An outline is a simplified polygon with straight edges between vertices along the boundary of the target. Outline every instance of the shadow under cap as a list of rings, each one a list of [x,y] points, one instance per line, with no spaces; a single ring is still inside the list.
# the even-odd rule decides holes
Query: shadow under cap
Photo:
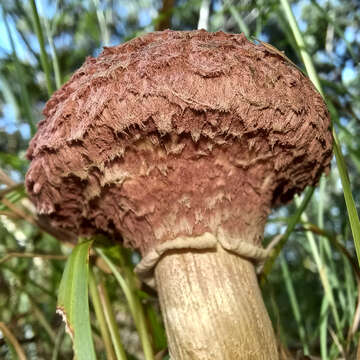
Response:
[[[332,145],[329,114],[321,97],[308,78],[278,54],[260,45],[254,45],[241,34],[209,33],[203,30],[184,32],[166,30],[145,35],[118,46],[106,48],[98,58],[89,58],[67,83],[52,96],[44,110],[44,120],[39,123],[38,131],[31,143],[27,154],[32,163],[26,177],[27,189],[39,212],[48,216],[53,225],[81,235],[103,233],[116,238],[123,236],[125,245],[139,249],[144,257],[163,243],[184,237],[184,245],[209,232],[219,241],[223,236],[233,249],[243,242],[260,251],[264,225],[271,208],[288,201],[307,186],[316,184],[322,172],[329,170]]]

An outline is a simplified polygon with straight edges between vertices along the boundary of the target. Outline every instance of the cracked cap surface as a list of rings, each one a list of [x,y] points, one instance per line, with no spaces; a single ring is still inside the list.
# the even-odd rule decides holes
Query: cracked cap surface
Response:
[[[242,35],[197,31],[181,32],[168,30],[144,35],[118,46],[105,48],[98,58],[89,58],[64,86],[53,95],[46,105],[37,133],[31,142],[27,155],[31,162],[26,178],[27,190],[39,213],[49,217],[53,225],[81,235],[100,233],[124,239],[125,244],[139,249],[144,255],[155,245],[180,236],[198,236],[206,232],[216,234],[220,230],[230,239],[240,238],[255,245],[260,245],[264,224],[271,207],[288,201],[307,186],[316,184],[322,172],[327,172],[332,154],[332,140],[329,115],[323,100],[308,78],[280,55],[263,46],[251,43]]]

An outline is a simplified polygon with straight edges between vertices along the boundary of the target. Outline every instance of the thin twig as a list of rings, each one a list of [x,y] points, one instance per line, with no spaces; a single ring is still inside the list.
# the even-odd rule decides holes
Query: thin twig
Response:
[[[9,329],[4,322],[0,322],[0,330],[3,334],[4,337],[11,343],[14,348],[19,360],[26,360],[26,356],[25,353],[20,344],[16,338]]]
[[[277,246],[276,245],[280,242],[283,235],[284,234],[279,234],[273,237],[273,238],[268,245],[265,250],[266,250],[267,253],[270,253],[273,248]]]
[[[355,334],[356,333],[359,326],[360,320],[360,282],[358,279],[357,284],[358,289],[357,300],[357,304],[352,324],[349,330],[348,337],[348,341],[350,344],[350,340]]]
[[[8,187],[0,191],[0,199],[1,199],[6,195],[16,190],[20,189],[25,185],[22,183],[18,183],[11,186],[8,185]]]
[[[166,355],[168,351],[167,347],[166,349],[164,349],[159,352],[155,355],[155,360],[163,360],[165,355]]]
[[[29,214],[19,207],[18,207],[12,203],[12,202],[5,198],[2,198],[0,201],[11,210],[11,211],[17,215],[30,223],[35,226],[39,226],[38,225],[36,218],[31,214]]]
[[[309,223],[305,223],[303,229],[303,230],[313,232],[311,233],[325,237],[347,258],[356,276],[358,281],[360,281],[360,269],[356,262],[356,261],[344,245],[343,245],[338,241],[337,237],[322,229],[313,224]]]
[[[12,213],[14,212],[3,210],[5,211],[0,211],[0,215],[2,215],[14,220],[18,220],[22,218],[18,216],[19,215]]]
[[[2,183],[10,187],[17,185],[17,183],[13,180],[1,169],[0,170],[0,183]]]
[[[311,199],[314,192],[315,187],[309,187],[300,205],[298,206],[296,211],[290,219],[285,233],[281,236],[280,240],[272,251],[265,263],[263,267],[263,270],[261,274],[261,278],[260,282],[262,285],[265,283],[266,279],[270,272],[276,260],[291,234],[295,228],[295,227],[300,220],[302,214],[305,210]]]
[[[272,250],[276,247],[281,240],[284,234],[279,234],[275,236],[274,236],[270,242],[265,249],[267,255],[268,257],[270,255]],[[263,260],[264,261],[259,262],[258,267],[257,265],[256,272],[257,274],[261,274],[263,270],[265,262],[267,259],[267,257]]]
[[[8,191],[8,188],[11,188],[12,190],[9,191],[11,191],[18,186],[21,184],[19,182],[19,184],[14,181],[8,174],[0,168],[0,183],[2,183],[8,186],[9,187],[3,190],[1,191]],[[32,213],[35,213],[35,210],[33,204],[26,198],[22,198],[21,201],[22,206]],[[1,195],[0,198],[1,200]]]
[[[343,347],[340,342],[336,334],[330,326],[329,331],[331,336],[336,346],[337,346],[339,351],[342,355],[344,359],[346,358],[345,355]]]
[[[67,256],[64,255],[48,254],[30,253],[14,252],[10,252],[3,256],[0,260],[0,264],[2,264],[15,257],[18,258],[39,258],[47,260],[66,260]]]
[[[16,216],[23,219],[28,221],[32,224],[63,242],[65,242],[73,245],[76,241],[76,236],[72,233],[63,229],[57,229],[53,228],[47,219],[43,217],[38,217],[36,213],[33,205],[28,198],[24,198],[20,200],[22,207],[28,211],[28,213],[13,204],[6,199],[2,199],[0,195],[0,200],[13,212],[2,212],[1,215],[5,215],[12,219]],[[12,178],[8,175],[0,168],[0,183],[3,183],[12,189],[20,185],[11,179]],[[7,192],[9,188],[2,190]]]

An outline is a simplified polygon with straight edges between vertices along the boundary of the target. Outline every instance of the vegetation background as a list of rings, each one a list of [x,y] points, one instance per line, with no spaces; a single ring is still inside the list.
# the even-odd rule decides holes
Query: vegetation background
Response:
[[[26,196],[23,183],[28,164],[25,155],[29,140],[36,130],[36,123],[42,118],[41,111],[52,92],[64,83],[89,55],[98,56],[103,46],[115,45],[147,32],[168,28],[179,30],[206,28],[210,31],[244,32],[248,38],[268,42],[284,52],[296,64],[303,69],[323,92],[329,107],[346,166],[339,155],[337,164],[333,161],[331,174],[321,180],[318,188],[272,214],[266,229],[264,245],[276,246],[273,266],[266,266],[259,276],[262,280],[263,295],[285,358],[304,359],[355,359],[359,333],[360,311],[360,273],[354,245],[360,234],[355,206],[360,200],[360,2],[356,0],[289,0],[133,0],[1,0],[0,17],[0,359],[70,359],[73,355],[70,337],[65,334],[61,318],[55,313],[58,289],[65,262],[72,249],[71,239],[57,232],[38,220]],[[138,255],[118,246],[91,255],[90,290],[91,327],[98,359],[162,359],[167,357],[165,336],[155,292],[140,285],[131,270],[139,259]],[[350,195],[346,172],[350,178],[353,200]],[[142,313],[140,321],[131,309]],[[114,266],[111,276],[107,260]]]

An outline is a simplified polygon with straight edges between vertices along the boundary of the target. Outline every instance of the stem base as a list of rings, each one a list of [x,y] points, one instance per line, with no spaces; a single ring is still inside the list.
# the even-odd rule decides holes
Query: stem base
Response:
[[[224,360],[239,359],[274,360],[278,359],[276,341],[270,320],[266,311],[256,277],[254,267],[252,263],[219,247],[214,251],[175,250],[167,252],[161,259],[155,269],[155,276],[168,339],[171,360]]]

